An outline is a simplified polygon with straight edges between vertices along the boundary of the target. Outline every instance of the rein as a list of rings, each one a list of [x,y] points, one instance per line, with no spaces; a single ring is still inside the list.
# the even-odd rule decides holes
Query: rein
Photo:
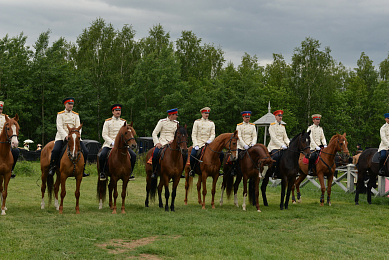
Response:
[[[238,138],[233,136],[235,135],[233,134],[232,134],[228,142],[229,143],[229,147],[226,153],[224,154],[232,154],[230,153],[238,150],[236,149],[231,149],[231,144],[233,139],[238,140]],[[205,149],[208,147],[212,152],[220,154],[224,153],[223,151],[219,152],[212,149],[209,145],[210,144],[206,144],[206,148]]]
[[[6,136],[7,140],[8,141],[3,142],[5,141],[0,141],[0,144],[4,144],[8,143],[11,144],[11,141],[12,137],[18,137],[18,135],[14,135],[8,136],[8,131],[4,129],[5,131]],[[7,127],[8,129],[8,124],[9,124],[8,122],[6,123],[4,128]]]

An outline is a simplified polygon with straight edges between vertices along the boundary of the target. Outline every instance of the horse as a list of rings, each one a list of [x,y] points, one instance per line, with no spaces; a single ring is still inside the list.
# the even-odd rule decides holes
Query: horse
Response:
[[[54,141],[48,143],[42,151],[41,158],[42,184],[41,188],[42,196],[41,208],[44,209],[44,195],[46,184],[47,183],[49,194],[50,199],[53,188],[56,199],[56,207],[61,215],[63,212],[63,202],[66,195],[66,188],[65,186],[67,177],[76,177],[76,189],[75,193],[76,201],[76,214],[80,214],[79,207],[80,187],[83,175],[84,163],[84,157],[81,151],[80,138],[80,132],[82,127],[82,123],[79,127],[73,128],[68,127],[68,139],[66,149],[66,151],[60,160],[60,167],[56,170],[57,178],[55,183],[53,186],[53,176],[48,174],[51,151],[54,146]],[[61,201],[58,207],[58,199],[59,185],[61,185]]]
[[[111,151],[108,158],[108,164],[110,180],[109,185],[109,205],[112,210],[112,214],[117,214],[117,209],[116,202],[118,196],[117,185],[118,179],[123,181],[121,197],[122,199],[121,214],[125,214],[125,200],[127,187],[130,177],[132,168],[131,163],[131,158],[127,148],[135,149],[138,146],[135,139],[136,133],[133,127],[133,121],[130,125],[125,122],[120,129],[115,139],[114,146]],[[108,180],[100,180],[100,176],[98,176],[97,191],[97,197],[99,200],[99,209],[102,209],[103,203],[105,200]],[[99,169],[99,160],[97,160],[97,169]],[[112,192],[113,194],[113,204],[112,201]]]
[[[234,204],[238,207],[237,191],[243,176],[244,191],[243,189],[243,202],[242,207],[245,212],[246,208],[247,186],[247,180],[249,180],[249,201],[256,207],[258,212],[261,212],[258,199],[259,195],[259,183],[263,172],[267,170],[268,167],[271,167],[273,162],[267,149],[263,144],[257,144],[244,151],[239,154],[239,169],[235,169],[238,171],[235,183],[233,184],[234,177],[231,173],[233,165],[224,163],[223,168],[224,175],[223,176],[223,181],[221,194],[220,205],[224,204],[223,203],[223,197],[224,189],[226,189],[228,199],[229,198],[234,185]],[[243,157],[240,159],[241,155]]]
[[[332,183],[335,171],[336,166],[336,156],[338,152],[342,152],[346,156],[341,156],[341,160],[338,162],[344,161],[349,158],[348,143],[346,137],[346,133],[342,134],[344,135],[337,134],[332,137],[327,147],[321,150],[316,167],[316,173],[312,173],[318,177],[321,186],[321,190],[320,205],[323,206],[324,204],[324,194],[326,189],[324,181],[324,176],[328,177],[327,178],[327,204],[331,207],[331,202],[330,200]],[[300,175],[295,182],[295,186],[297,191],[297,199],[300,203],[301,201],[300,185],[308,174],[308,164],[303,163],[304,156],[300,155],[299,161],[299,165],[300,169],[299,171]],[[296,200],[294,194],[294,186],[292,189],[292,202],[296,204]]]
[[[357,166],[358,170],[358,175],[356,191],[355,196],[355,205],[359,205],[359,194],[364,191],[365,181],[368,177],[367,187],[366,189],[367,197],[367,202],[371,205],[371,191],[372,187],[376,187],[376,182],[379,171],[379,161],[373,162],[373,158],[379,149],[375,148],[370,148],[363,151],[359,157]],[[387,157],[384,165],[386,172],[389,172],[389,168],[388,157]]]
[[[173,179],[170,210],[175,212],[175,208],[174,204],[176,196],[177,187],[180,181],[181,175],[183,170],[184,164],[183,156],[186,157],[188,153],[187,140],[188,136],[187,131],[187,126],[181,126],[177,123],[177,129],[175,132],[173,141],[165,146],[161,153],[162,155],[160,161],[160,179],[158,187],[159,207],[163,208],[162,195],[162,188],[165,187],[165,197],[166,201],[165,206],[165,211],[169,211],[168,203],[170,194],[169,189],[169,181]],[[153,200],[155,197],[157,186],[157,178],[151,178],[152,172],[152,165],[146,162],[151,158],[154,149],[152,148],[147,153],[145,166],[146,170],[146,194],[145,207],[149,207],[149,195]]]
[[[308,158],[310,154],[310,132],[304,131],[297,135],[290,141],[289,148],[283,151],[283,154],[278,164],[281,181],[281,195],[280,210],[288,209],[289,198],[292,187],[296,179],[299,169],[298,160],[301,153]],[[264,205],[268,206],[266,195],[266,188],[268,184],[270,178],[275,170],[274,164],[266,173],[262,183],[261,188]],[[287,185],[287,189],[286,198],[285,197],[285,191]]]
[[[238,134],[236,130],[234,133],[226,133],[222,134],[217,137],[209,144],[205,145],[202,159],[199,162],[199,166],[200,172],[196,171],[198,167],[195,167],[195,172],[199,175],[197,184],[198,198],[198,203],[202,205],[202,209],[205,209],[205,198],[207,193],[206,184],[207,177],[210,176],[213,178],[212,190],[211,191],[212,196],[212,200],[211,204],[213,209],[215,208],[214,202],[214,198],[216,189],[216,185],[219,175],[219,171],[221,164],[219,156],[222,152],[223,149],[227,149],[227,154],[232,162],[237,159],[237,146]],[[185,186],[185,205],[187,205],[187,201],[188,191],[191,187],[193,181],[193,177],[190,177],[189,174],[190,169],[189,156],[185,167],[185,180],[186,178]],[[201,183],[203,187],[202,196],[203,194],[203,198],[201,201]],[[189,155],[193,147],[191,146],[188,151]]]
[[[11,177],[12,166],[14,162],[14,160],[11,152],[11,148],[18,148],[18,137],[20,128],[18,122],[19,118],[17,113],[14,118],[10,118],[7,116],[5,116],[5,122],[4,126],[0,135],[0,192],[2,193],[1,198],[2,202],[1,207],[1,215],[6,215],[6,211],[7,209],[5,205],[7,196],[8,185]]]

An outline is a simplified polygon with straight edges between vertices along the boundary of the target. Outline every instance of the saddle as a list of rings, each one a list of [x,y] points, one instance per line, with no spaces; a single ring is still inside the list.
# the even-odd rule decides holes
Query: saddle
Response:
[[[372,158],[372,163],[379,163],[380,161],[380,157],[381,157],[379,152],[376,152]],[[386,157],[387,155],[388,151],[387,153],[386,151]]]
[[[58,169],[60,169],[60,162],[62,158],[66,151],[67,147],[67,145],[68,141],[66,140],[64,140],[60,151],[61,151],[58,159],[56,163],[57,170]]]
[[[309,158],[306,158],[304,155],[303,160],[303,164],[308,165],[309,163]],[[320,159],[321,151],[320,152],[316,159],[315,160],[314,165],[317,165]]]

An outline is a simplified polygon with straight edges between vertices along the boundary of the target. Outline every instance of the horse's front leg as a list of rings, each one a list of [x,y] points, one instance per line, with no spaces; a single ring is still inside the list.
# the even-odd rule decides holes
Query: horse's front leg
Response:
[[[199,175],[198,178],[197,186],[198,202],[201,206],[202,203],[201,196],[201,190],[202,176],[204,175]]]
[[[82,179],[82,173],[78,175],[80,176],[76,178],[76,188],[75,195],[76,201],[76,205],[75,210],[76,208],[76,214],[80,214],[79,207],[80,190],[80,187]],[[81,167],[83,167],[82,165]]]
[[[207,192],[206,186],[207,172],[206,174],[203,170],[201,177],[201,179],[203,191],[202,190],[203,199],[201,205],[202,203],[202,209],[205,209],[205,199]],[[201,183],[200,184],[201,186]]]
[[[307,175],[306,175],[300,171],[300,175],[298,179],[296,180],[295,184],[297,195],[297,202],[300,203],[302,202],[301,197],[300,186],[301,184],[305,179]]]
[[[108,185],[109,193],[109,206],[112,211],[113,209],[113,194],[114,184],[112,179],[110,176],[110,180]]]
[[[41,202],[41,209],[44,209],[45,208],[45,204],[44,199],[46,189],[47,175],[48,174],[42,173],[41,180],[42,181],[41,188],[41,196],[42,194],[41,199],[42,197]]]
[[[243,188],[244,186],[243,195],[243,200],[242,207],[245,212],[246,210],[246,206],[247,190],[247,176],[243,176]]]
[[[293,177],[288,178],[287,189],[287,191],[285,201],[285,209],[288,209],[288,205],[289,201],[292,188],[296,180],[296,175],[291,176]]]
[[[239,186],[240,183],[242,179],[242,174],[238,174],[235,180],[234,185],[234,205],[237,207],[239,207],[237,193]]]
[[[331,205],[331,200],[330,202],[331,193],[333,178],[333,174],[332,174],[328,177],[327,182],[327,203],[330,207]]]
[[[7,209],[5,205],[6,205],[7,194],[8,184],[10,180],[11,174],[11,172],[5,176],[4,177],[4,188],[2,192],[2,200],[1,215],[6,215],[6,212],[5,212]]]
[[[121,196],[122,200],[121,213],[123,214],[127,213],[125,211],[125,202],[127,186],[128,186],[129,178],[130,175],[129,175],[123,179],[122,191]]]
[[[146,177],[146,192],[145,207],[149,207],[149,200],[151,185],[151,179],[148,174]]]
[[[371,191],[373,186],[375,185],[376,177],[377,176],[370,176],[367,186],[367,191],[366,189],[367,196],[367,200],[368,204],[372,204],[372,191]]]
[[[61,175],[60,173],[58,174],[57,172],[56,180],[54,184],[54,205],[57,211],[58,209],[59,211],[59,201],[58,203],[59,199],[58,195],[59,191],[59,188],[61,184]],[[64,178],[66,178],[65,176]]]
[[[62,174],[61,172],[61,179],[60,177],[61,183],[61,199],[59,209],[59,213],[62,214],[63,212],[63,204],[64,198],[66,195],[66,188],[65,186],[66,182],[66,178],[65,174]]]
[[[169,178],[166,176],[164,179],[164,185],[163,185],[165,189],[165,211],[169,211],[169,206],[167,205],[169,205],[168,201],[170,196],[169,185]]]
[[[215,205],[214,201],[216,190],[216,185],[218,178],[219,174],[218,173],[214,176],[213,176],[212,191],[211,189],[212,199],[211,204],[213,209],[215,209]]]
[[[174,206],[176,195],[177,187],[180,181],[180,177],[178,174],[174,179],[172,187],[172,194],[171,205],[170,207],[171,211],[175,211],[175,204]]]
[[[114,179],[114,181],[112,177],[111,176],[111,180],[113,188],[113,201],[112,214],[116,214],[117,212],[117,204],[116,206],[118,194],[117,185],[117,181],[119,180]]]
[[[287,180],[285,176],[283,176],[281,180],[281,194],[280,209],[283,210],[284,208],[284,206],[285,192],[287,184]]]
[[[262,181],[261,190],[261,192],[263,200],[264,206],[268,206],[268,203],[266,195],[266,190],[269,180],[269,175],[267,174],[265,174],[265,176]]]
[[[261,179],[258,175],[255,179],[255,191],[256,207],[258,212],[261,212],[259,204],[259,184]]]
[[[325,186],[323,173],[319,172],[318,171],[317,176],[318,178],[320,183],[321,189],[320,206],[324,206],[324,195],[326,188]]]
[[[185,165],[185,195],[184,204],[187,205],[188,199],[188,194],[190,179],[191,177],[189,175],[189,170],[190,170],[188,165]]]

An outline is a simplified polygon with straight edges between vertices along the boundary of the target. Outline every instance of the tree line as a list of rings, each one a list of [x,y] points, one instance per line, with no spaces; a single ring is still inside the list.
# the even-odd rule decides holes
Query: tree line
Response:
[[[135,40],[136,31],[127,24],[119,31],[99,17],[77,37],[76,43],[71,43],[61,38],[49,45],[50,31],[42,32],[32,47],[26,45],[26,36],[22,33],[15,37],[6,36],[0,40],[0,99],[5,101],[5,113],[12,116],[17,112],[20,118],[20,140],[32,139],[37,143],[45,144],[56,136],[56,113],[64,109],[62,98],[72,95],[76,100],[74,110],[79,113],[83,126],[83,139],[92,139],[102,141],[101,133],[104,120],[112,116],[110,107],[114,102],[123,104],[122,118],[133,122],[138,136],[150,136],[158,120],[165,117],[168,109],[178,107],[180,123],[188,125],[189,133],[194,120],[201,117],[199,110],[206,106],[211,107],[210,119],[215,122],[217,134],[233,131],[241,120],[240,111],[252,110],[252,122],[267,113],[269,100],[273,110],[284,109],[284,121],[290,138],[308,127],[312,122],[310,116],[315,113],[322,114],[322,124],[327,140],[336,133],[346,132],[350,151],[359,143],[364,147],[378,147],[380,140],[379,129],[385,123],[383,115],[389,111],[389,55],[375,68],[371,59],[363,52],[357,61],[357,67],[352,69],[333,59],[330,47],[322,48],[318,40],[308,37],[294,50],[290,65],[281,54],[273,54],[273,63],[260,67],[257,56],[245,53],[237,67],[231,62],[225,63],[223,48],[204,42],[191,31],[182,31],[181,37],[174,41],[161,25],[156,25],[151,28],[147,37]],[[263,131],[259,131],[259,143],[263,138]]]

